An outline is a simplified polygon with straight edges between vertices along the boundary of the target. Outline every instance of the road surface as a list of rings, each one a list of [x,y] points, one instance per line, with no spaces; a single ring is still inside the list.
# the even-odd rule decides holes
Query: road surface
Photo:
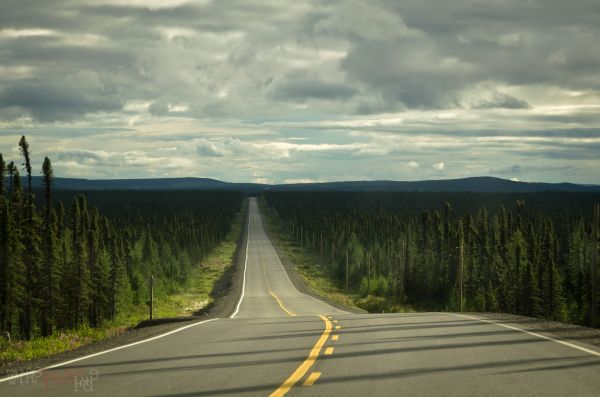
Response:
[[[376,315],[347,313],[297,291],[290,281],[264,231],[255,198],[250,200],[249,227],[243,293],[232,318],[215,319],[190,325],[164,336],[62,365],[0,383],[0,396],[59,396],[88,393],[105,396],[262,396],[275,395],[323,396],[600,396],[600,353],[593,347],[568,345],[500,325],[452,314],[427,313]]]

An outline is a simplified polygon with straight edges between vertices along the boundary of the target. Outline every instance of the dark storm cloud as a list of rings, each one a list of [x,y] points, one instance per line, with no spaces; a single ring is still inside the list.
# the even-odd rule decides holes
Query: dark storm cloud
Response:
[[[87,100],[73,111],[60,109],[71,104],[66,100],[53,107],[22,103],[18,105],[43,121],[65,119],[70,115],[118,109],[118,105],[134,99],[157,103],[149,112],[156,116],[167,114],[157,105],[181,101],[200,111],[189,113],[198,117],[231,117],[277,107],[277,114],[297,112],[292,103],[312,99],[329,100],[328,111],[335,114],[374,114],[405,109],[490,108],[525,109],[532,106],[524,99],[497,89],[497,85],[551,84],[571,89],[600,89],[596,71],[600,68],[600,48],[596,45],[600,23],[598,4],[581,0],[565,6],[562,2],[472,1],[435,3],[435,13],[430,3],[421,1],[390,2],[386,1],[300,2],[283,6],[280,2],[207,1],[196,3],[138,2],[81,2],[66,0],[53,2],[39,1],[4,1],[0,15],[0,26],[17,32],[0,39],[0,50],[5,65],[30,65],[39,79],[64,81],[84,69],[98,74],[101,80],[122,88],[109,102],[94,99],[83,90]],[[311,62],[325,52],[337,50],[346,53],[336,62]],[[20,36],[19,30],[47,29],[46,35]],[[305,79],[287,78],[291,75],[311,75]],[[230,96],[219,96],[226,86]]]
[[[70,82],[50,82],[34,80],[32,81],[17,82],[0,88],[0,110],[15,109],[17,115],[21,111],[32,116],[36,119],[42,121],[69,120],[90,113],[117,111],[123,108],[119,98],[101,91],[85,90],[77,85]]]
[[[461,92],[483,81],[492,81],[498,84],[555,84],[574,89],[600,88],[596,72],[600,66],[600,47],[594,44],[598,40],[600,21],[598,5],[591,2],[575,2],[573,8],[565,7],[563,2],[443,2],[436,5],[436,12],[431,12],[431,3],[410,1],[385,3],[398,17],[396,28],[401,34],[389,36],[357,37],[356,32],[348,29],[338,29],[339,34],[346,35],[353,45],[340,66],[351,76],[380,92],[387,103],[410,108],[445,108],[459,106],[464,99]],[[519,98],[509,101],[501,101],[494,106],[512,108],[525,106],[525,101]],[[582,12],[588,13],[585,19],[578,19]]]

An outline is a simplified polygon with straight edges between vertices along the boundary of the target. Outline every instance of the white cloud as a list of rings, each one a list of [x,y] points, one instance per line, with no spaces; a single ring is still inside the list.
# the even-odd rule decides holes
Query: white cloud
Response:
[[[433,165],[433,168],[438,171],[442,171],[443,170],[445,165],[444,162],[438,162]]]
[[[415,161],[410,161],[407,163],[409,167],[415,169],[413,168],[418,168],[420,164]]]

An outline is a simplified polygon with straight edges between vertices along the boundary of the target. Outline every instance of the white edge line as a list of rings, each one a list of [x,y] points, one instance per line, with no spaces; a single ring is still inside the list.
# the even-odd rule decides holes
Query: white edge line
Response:
[[[285,276],[287,280],[292,287],[295,292],[300,293],[295,286],[291,281],[288,274],[279,257],[277,253],[272,244],[270,244],[274,254],[275,254],[277,260],[283,270]],[[269,243],[271,243],[270,240]]]
[[[238,314],[245,292],[246,274],[248,255],[248,251],[250,236],[250,210],[248,210],[247,237],[246,235],[247,243],[245,253],[244,270],[243,274],[242,289],[241,294],[235,309],[234,313],[229,318],[234,318]],[[250,202],[249,207],[250,209]]]
[[[587,353],[595,356],[600,357],[600,352],[595,351],[581,346],[558,339],[553,338],[548,336],[509,325],[498,322],[493,321],[475,317],[454,313],[449,313],[451,314],[460,317],[496,325],[513,330],[517,331],[546,340],[552,341],[565,346]]]
[[[102,355],[115,351],[152,341],[181,331],[198,325],[218,320],[220,318],[214,318],[212,319],[205,320],[184,326],[168,332],[146,339],[106,350],[81,357],[52,365],[39,369],[37,369],[12,376],[7,377],[0,379],[0,383],[20,378],[21,377],[30,375],[51,369],[67,365],[76,362]]]

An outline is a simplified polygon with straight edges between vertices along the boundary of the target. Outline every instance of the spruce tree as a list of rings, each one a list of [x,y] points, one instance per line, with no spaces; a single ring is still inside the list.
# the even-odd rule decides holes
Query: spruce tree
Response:
[[[32,168],[30,158],[30,150],[28,142],[26,140],[25,136],[22,136],[19,145],[20,151],[24,159],[23,165],[27,173],[28,183],[28,194],[31,195],[32,193]]]
[[[4,179],[7,171],[6,166],[6,164],[3,158],[2,153],[0,153],[0,196],[3,196],[5,192],[4,191],[5,186],[4,185]]]
[[[4,198],[0,197],[0,268],[1,274],[0,282],[1,286],[0,305],[0,324],[1,330],[12,334],[16,330],[13,326],[21,317],[21,310],[24,298],[23,278],[25,271],[22,259],[24,247],[21,242],[20,230],[18,222],[13,216],[14,212],[11,206]]]
[[[12,196],[13,192],[14,178],[16,172],[18,173],[16,166],[15,166],[13,161],[12,161],[8,164],[6,172],[8,174],[9,178],[9,191],[8,189],[9,196]]]
[[[54,176],[53,175],[53,170],[51,162],[49,158],[45,157],[42,168],[43,181],[46,204],[45,210],[46,214],[45,218],[46,226],[48,226],[50,222],[51,202],[52,185]]]

